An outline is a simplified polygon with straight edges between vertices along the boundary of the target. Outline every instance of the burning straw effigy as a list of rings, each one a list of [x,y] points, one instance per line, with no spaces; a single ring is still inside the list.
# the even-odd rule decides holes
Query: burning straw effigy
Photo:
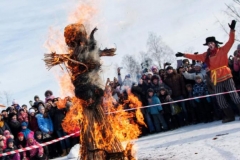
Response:
[[[140,130],[138,125],[132,123],[129,119],[136,116],[139,123],[144,124],[142,115],[139,109],[134,113],[120,112],[113,115],[104,113],[102,105],[102,99],[104,92],[100,80],[99,72],[101,67],[100,60],[100,56],[114,56],[116,49],[114,48],[101,50],[97,48],[97,43],[94,38],[94,34],[97,30],[97,28],[93,29],[89,36],[88,35],[83,24],[71,24],[65,27],[64,34],[66,44],[68,47],[68,53],[64,54],[59,54],[55,53],[45,54],[44,60],[48,69],[50,69],[54,66],[63,64],[71,77],[72,82],[75,88],[75,97],[73,99],[73,106],[67,114],[62,126],[66,132],[73,132],[73,128],[77,127],[81,128],[80,142],[81,146],[81,159],[86,160],[103,160],[107,159],[111,160],[116,159],[116,160],[127,159],[135,159],[132,155],[132,143],[128,143],[126,147],[124,148],[121,142],[130,140],[139,136]],[[141,103],[133,96],[131,94],[127,102],[130,107],[135,108],[141,106]],[[113,107],[109,104],[110,111],[123,110],[123,105],[116,108]],[[58,107],[61,107],[60,103]]]

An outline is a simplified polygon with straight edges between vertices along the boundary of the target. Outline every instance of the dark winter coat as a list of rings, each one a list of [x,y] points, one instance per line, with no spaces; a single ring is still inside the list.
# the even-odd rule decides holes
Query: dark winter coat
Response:
[[[37,121],[37,118],[34,116],[29,116],[29,126],[28,124],[29,129],[33,131],[34,132],[38,131],[39,129]]]
[[[163,95],[159,94],[159,98],[162,103],[170,102],[165,98],[168,96],[169,96],[169,94],[166,88],[165,90],[165,94]],[[167,105],[162,105],[162,106],[164,113],[172,114],[171,113],[171,111],[170,104],[165,104]]]
[[[175,73],[171,73],[173,74],[167,74],[166,79],[165,77],[164,83],[171,88],[172,92],[172,98],[178,97],[181,96],[186,96],[186,90],[184,80],[182,76],[182,75]]]
[[[6,122],[2,122],[4,123],[2,127],[0,127],[0,135],[4,135],[4,131],[7,130],[11,132],[12,133],[10,128]]]
[[[65,107],[64,109],[59,109],[56,107],[51,107],[50,111],[49,112],[51,118],[53,123],[54,131],[61,130],[62,130],[62,126],[61,124],[66,115],[66,111]]]
[[[12,133],[12,135],[13,133],[15,140],[18,134],[21,130],[22,128],[21,127],[21,123],[18,121],[10,121],[9,124],[10,129],[11,129]]]
[[[208,95],[208,92],[207,85],[203,82],[199,83],[196,83],[193,87],[193,96],[195,97],[199,96]]]

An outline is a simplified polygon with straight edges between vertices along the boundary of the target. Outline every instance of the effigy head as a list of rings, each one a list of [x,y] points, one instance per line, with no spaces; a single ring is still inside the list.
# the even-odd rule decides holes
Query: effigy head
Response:
[[[87,33],[83,24],[75,23],[76,24],[71,24],[65,27],[64,31],[64,35],[66,44],[70,47],[76,47],[76,46],[81,44],[81,43],[85,44],[87,41]]]

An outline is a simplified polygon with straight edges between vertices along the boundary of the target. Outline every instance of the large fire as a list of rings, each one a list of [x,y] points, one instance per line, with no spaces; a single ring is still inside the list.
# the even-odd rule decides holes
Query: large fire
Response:
[[[49,36],[47,43],[46,43],[51,54],[47,54],[44,59],[49,69],[55,65],[60,65],[62,69],[66,72],[59,80],[62,92],[62,96],[66,96],[66,93],[70,95],[73,105],[63,121],[62,126],[67,133],[73,133],[80,128],[81,159],[134,159],[132,151],[133,145],[130,141],[137,138],[141,134],[140,125],[145,125],[142,114],[139,108],[142,104],[129,90],[128,93],[128,99],[124,101],[124,104],[117,106],[113,105],[113,101],[108,101],[107,108],[107,112],[103,107],[101,99],[101,86],[104,86],[98,82],[99,77],[95,71],[98,71],[100,56],[113,56],[116,49],[109,49],[101,51],[98,56],[99,50],[77,50],[72,48],[80,47],[87,45],[94,45],[89,48],[96,46],[92,43],[93,35],[96,30],[93,30],[89,37],[88,35],[83,24],[87,24],[88,27],[91,17],[96,11],[90,4],[84,3],[79,6],[71,15],[71,21],[74,20],[74,24],[68,25],[65,29],[65,45],[63,45],[64,37],[59,36],[59,32],[52,32],[53,35],[57,33],[57,39],[52,38],[55,36]],[[64,108],[66,103],[67,99],[63,97],[57,104],[59,109]],[[85,54],[81,61],[77,61],[79,57],[74,57],[75,53]],[[128,111],[124,111],[125,107],[130,108],[134,108],[134,110]],[[91,93],[87,90],[92,91],[94,88],[94,92],[90,98]],[[128,144],[124,149],[123,142]],[[80,92],[85,89],[87,92]],[[74,91],[76,95],[72,96]],[[76,41],[81,43],[76,43]]]

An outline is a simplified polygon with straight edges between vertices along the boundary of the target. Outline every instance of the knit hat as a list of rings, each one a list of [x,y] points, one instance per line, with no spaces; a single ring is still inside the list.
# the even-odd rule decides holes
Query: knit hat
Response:
[[[45,108],[45,107],[41,105],[41,106],[38,107],[38,111],[39,111],[44,108]]]
[[[155,91],[151,88],[150,87],[147,91],[149,94],[149,92],[153,92]]]
[[[42,135],[42,132],[40,131],[36,131],[35,134],[35,136]]]
[[[30,115],[31,113],[35,113],[35,109],[31,108],[29,110]]]
[[[7,144],[15,142],[14,141],[12,138],[8,138],[7,140]]]
[[[12,103],[12,105],[14,105],[18,104],[16,100],[14,99]]]
[[[154,69],[158,69],[156,66],[152,66],[151,70],[153,71]]]
[[[18,137],[24,137],[24,134],[21,132],[19,132],[18,135]]]
[[[145,75],[153,75],[153,73],[151,72],[146,72]]]
[[[14,113],[10,113],[8,116],[8,117],[11,122],[12,117],[17,115]]]
[[[21,126],[26,126],[27,127],[28,126],[27,122],[23,122],[22,121]]]
[[[171,66],[169,66],[165,69],[168,70],[173,70],[173,67]]]

